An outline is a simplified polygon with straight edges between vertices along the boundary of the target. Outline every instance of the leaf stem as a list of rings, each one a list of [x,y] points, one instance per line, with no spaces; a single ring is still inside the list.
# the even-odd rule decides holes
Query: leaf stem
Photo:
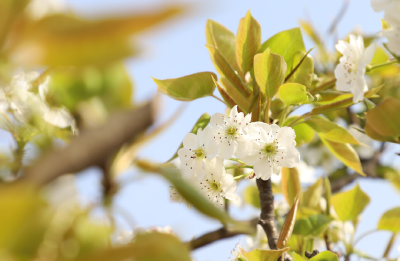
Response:
[[[225,167],[226,171],[227,169],[231,169],[246,168],[251,168],[252,170],[253,166],[247,165],[241,165],[239,166],[235,166]]]
[[[384,66],[394,64],[399,62],[396,60],[391,60],[393,61],[388,61],[383,63],[372,65],[368,65],[366,68],[366,72],[370,72],[371,70],[379,68]]]
[[[231,160],[239,163],[246,164],[244,162],[239,159],[235,158],[231,158],[228,160]]]
[[[264,122],[267,122],[265,123],[270,124],[269,114],[270,108],[271,99],[269,99],[271,98],[267,99],[266,108],[264,114],[265,112]]]
[[[294,124],[300,120],[305,118],[312,115],[310,114],[312,113],[307,113],[303,115],[298,117],[298,118],[291,122],[288,126],[289,127],[293,126]]]
[[[251,172],[236,176],[233,178],[236,180],[247,177],[248,176],[254,173],[254,171],[251,171]]]
[[[387,258],[392,247],[394,242],[396,241],[397,233],[393,233],[391,238],[390,241],[389,241],[384,253],[383,258],[387,259]]]
[[[227,106],[227,104],[221,99],[213,94],[211,96],[223,103],[223,104]]]

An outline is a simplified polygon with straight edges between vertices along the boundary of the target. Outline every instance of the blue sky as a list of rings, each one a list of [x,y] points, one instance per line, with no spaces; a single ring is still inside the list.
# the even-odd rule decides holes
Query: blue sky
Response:
[[[134,102],[139,102],[153,97],[157,88],[150,76],[160,79],[173,78],[203,71],[215,71],[205,47],[205,36],[204,31],[206,20],[211,19],[222,24],[235,33],[240,20],[250,8],[252,14],[261,24],[263,41],[280,31],[297,27],[299,19],[310,20],[327,41],[327,30],[344,2],[335,0],[252,1],[226,0],[178,1],[196,8],[181,19],[176,19],[157,30],[145,33],[137,39],[145,51],[139,58],[128,59],[126,63],[135,86]],[[185,205],[169,202],[168,183],[156,176],[139,174],[132,171],[121,177],[121,189],[116,198],[116,204],[129,212],[136,224],[145,227],[170,225],[184,241],[220,227],[219,223],[202,216],[195,211],[187,209]],[[201,114],[223,112],[224,106],[218,101],[212,98],[203,98],[190,103],[177,121],[166,131],[142,150],[141,157],[163,163],[173,155],[185,135],[192,127]],[[371,202],[364,213],[357,235],[374,228],[383,212],[400,204],[400,195],[385,181],[368,179],[360,181],[360,186],[371,198]],[[84,15],[96,17],[101,15],[126,13],[155,8],[173,2],[157,0],[138,1],[134,0],[67,0],[75,11]],[[379,19],[383,17],[383,13],[375,13],[367,0],[353,0],[338,27],[337,35],[340,39],[356,28],[360,29],[369,34],[376,34],[381,28]],[[195,251],[192,256],[199,261],[214,260],[227,260],[233,247],[244,236],[240,236],[221,241]],[[100,186],[99,175],[95,169],[90,169],[80,176],[79,188],[87,200],[98,200],[100,196]],[[379,232],[362,240],[356,247],[376,257],[381,257],[390,235],[386,232]],[[162,100],[163,109],[158,121],[167,120],[182,103],[164,96]],[[248,206],[241,209],[233,208],[232,213],[234,217],[243,219],[259,215],[257,210]],[[129,225],[119,215],[118,222],[124,228],[129,230]],[[314,47],[307,37],[305,37],[306,49]],[[400,253],[394,249],[391,256],[398,257]],[[331,40],[330,47],[334,44]]]

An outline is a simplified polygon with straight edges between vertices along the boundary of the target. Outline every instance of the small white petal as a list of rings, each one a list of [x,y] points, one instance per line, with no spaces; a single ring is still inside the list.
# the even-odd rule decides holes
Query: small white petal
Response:
[[[187,133],[189,134],[186,134],[183,140],[183,144],[185,148],[191,149],[193,150],[197,149],[198,143],[198,139],[196,135],[192,133]]]
[[[229,142],[229,141],[225,139],[220,144],[220,151],[219,156],[222,158],[227,159],[231,158],[234,154],[235,151],[237,147],[237,145],[236,141]]]
[[[272,171],[270,163],[267,159],[263,158],[258,160],[254,163],[253,169],[256,175],[263,180],[267,180],[271,177],[272,173]]]

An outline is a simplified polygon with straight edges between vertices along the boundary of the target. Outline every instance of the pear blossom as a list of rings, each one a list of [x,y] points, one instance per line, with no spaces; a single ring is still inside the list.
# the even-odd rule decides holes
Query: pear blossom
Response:
[[[179,149],[178,152],[179,158],[181,162],[181,171],[184,177],[189,178],[192,176],[196,176],[200,180],[205,176],[206,172],[206,164],[218,154],[219,152],[218,144],[213,137],[213,130],[211,126],[207,126],[204,130],[199,129],[196,135],[192,133],[188,133],[183,140],[183,144],[184,148]]]
[[[279,175],[283,166],[290,168],[295,167],[300,161],[300,155],[298,151],[295,147],[296,144],[295,139],[295,133],[293,129],[289,127],[284,127],[280,128],[277,124],[268,125],[267,123],[260,122],[257,122],[250,124],[249,129],[250,136],[253,140],[253,149],[251,153],[242,159],[247,165],[253,165],[253,169],[255,173],[255,178],[260,178],[264,180],[268,180],[272,174]]]
[[[231,251],[232,255],[233,256],[229,258],[229,261],[238,261],[240,257],[243,257],[243,253],[244,251],[242,246],[240,242],[234,246],[236,247]]]
[[[246,135],[247,133],[248,126],[251,120],[251,114],[244,116],[243,112],[238,113],[236,105],[231,110],[228,117],[223,114],[219,113],[214,114],[211,118],[210,123],[214,130],[214,138],[219,144],[220,150],[219,157],[226,159],[228,159],[235,155],[239,158],[245,157],[249,153],[251,149],[251,143]]]
[[[236,182],[231,174],[227,174],[223,164],[223,160],[219,158],[215,158],[209,163],[207,167],[207,171],[203,179],[201,180],[200,185],[201,192],[205,194],[212,203],[217,206],[224,206],[224,198],[230,200],[235,201],[239,198],[235,193],[237,185]]]
[[[387,38],[388,40],[387,47],[388,45],[389,50],[397,55],[400,55],[400,23],[398,24],[394,24],[392,23],[390,28],[387,29],[380,32],[380,35]]]
[[[353,94],[353,102],[356,103],[363,100],[364,96],[364,92],[368,90],[368,87],[365,79],[366,67],[371,61],[375,52],[375,44],[371,44],[368,48],[364,49],[363,36],[356,36],[352,34],[350,36],[350,43],[340,40],[335,46],[338,51],[343,54],[334,72],[335,76],[337,80],[336,85],[337,90],[342,91],[351,91]]]
[[[176,190],[173,186],[170,186],[169,188],[170,196],[171,200],[175,202],[182,203],[182,202],[186,204],[189,209],[191,208],[191,204],[184,199],[183,198]]]
[[[371,6],[374,10],[376,12],[380,12],[384,10],[386,10],[385,11],[391,7],[397,3],[395,2],[400,2],[400,1],[396,0],[371,0]]]

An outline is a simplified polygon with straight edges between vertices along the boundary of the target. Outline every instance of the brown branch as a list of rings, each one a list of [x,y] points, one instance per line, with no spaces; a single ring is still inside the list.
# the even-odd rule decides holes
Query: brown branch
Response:
[[[78,172],[94,165],[101,165],[111,154],[116,152],[123,144],[130,141],[135,137],[143,132],[153,123],[154,109],[155,102],[149,102],[143,106],[135,109],[117,114],[113,116],[102,126],[82,131],[81,134],[72,140],[69,146],[58,150],[54,150],[49,152],[32,165],[23,169],[23,177],[20,179],[41,185],[45,184],[58,177],[64,174]]]
[[[232,237],[238,235],[243,234],[243,231],[239,231],[232,228],[223,227],[219,229],[205,234],[197,238],[196,238],[189,242],[187,242],[187,244],[191,250],[193,250],[207,245],[219,240]],[[258,218],[247,221],[249,225],[254,227],[255,229],[258,222]]]

